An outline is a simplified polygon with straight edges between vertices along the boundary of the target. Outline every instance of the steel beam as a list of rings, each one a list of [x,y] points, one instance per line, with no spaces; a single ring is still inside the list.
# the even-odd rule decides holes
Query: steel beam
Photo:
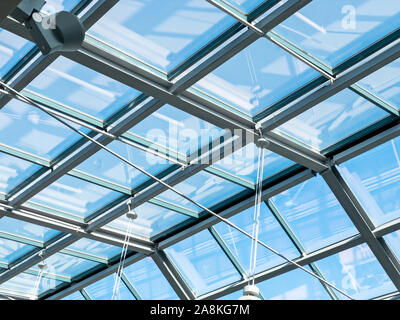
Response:
[[[6,1],[1,1],[0,4],[0,22],[1,22],[9,15],[10,15],[19,4],[22,1],[20,0],[10,0]]]

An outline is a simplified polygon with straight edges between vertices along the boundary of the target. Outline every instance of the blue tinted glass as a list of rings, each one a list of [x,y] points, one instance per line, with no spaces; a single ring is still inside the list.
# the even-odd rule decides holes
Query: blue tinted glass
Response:
[[[396,218],[400,217],[400,186],[398,182],[400,178],[400,162],[399,158],[400,148],[400,138],[396,138],[362,154],[340,165],[339,169],[344,178],[363,206],[374,224],[378,226]]]
[[[80,179],[69,176],[64,176],[37,194],[29,202],[30,204],[34,203],[53,209],[57,210],[73,217],[84,218],[121,196],[120,193],[89,183]]]
[[[222,0],[230,4],[234,7],[238,9],[244,13],[248,13],[256,8],[256,7],[264,2],[266,2],[262,0]]]
[[[365,243],[356,247],[344,251],[324,259],[316,263],[326,280],[344,291],[356,300],[362,300],[377,297],[395,291],[396,289],[371,251]],[[337,293],[343,299],[348,299],[339,293]]]
[[[46,0],[46,4],[45,5],[42,9],[41,11],[51,14],[57,12],[64,10],[69,11],[75,7],[80,1],[81,0]]]
[[[147,300],[178,300],[178,297],[168,282],[164,277],[154,262],[149,256],[139,261],[128,267],[124,268],[124,273],[140,295],[142,299]]]
[[[28,85],[27,89],[79,111],[104,120],[105,119],[123,107],[137,96],[139,92],[116,81],[68,59],[60,56]]]
[[[195,87],[209,94],[218,98],[250,115],[254,115],[267,107],[318,76],[320,74],[296,58],[266,39],[260,39],[245,49],[240,52],[217,69],[198,82]]]
[[[138,216],[131,227],[132,233],[138,235],[148,237],[152,237],[188,219],[189,217],[171,210],[149,203],[145,203],[134,209]],[[122,216],[106,225],[106,227],[114,228],[126,232],[129,220],[125,215]]]
[[[0,231],[10,233],[19,236],[34,240],[39,241],[45,242],[59,234],[59,231],[54,230],[34,224],[14,219],[8,217],[4,217],[0,219]]]
[[[41,168],[40,166],[10,155],[4,153],[0,153],[0,192],[6,194],[23,182],[23,181],[31,176]]]
[[[294,232],[307,251],[313,251],[329,245],[356,234],[357,232],[351,221],[329,188],[325,183],[322,177],[317,176],[285,191],[271,198],[280,213]]]
[[[0,262],[5,263],[11,263],[17,259],[23,256],[29,252],[36,248],[36,247],[18,242],[9,240],[8,239],[0,238]]]
[[[66,248],[68,249],[77,251],[96,256],[102,257],[106,259],[109,259],[121,253],[122,248],[96,241],[84,238],[82,238]]]
[[[111,300],[113,296],[113,291],[114,285],[116,278],[116,274],[112,274],[98,281],[85,288],[85,289],[92,299],[97,300]],[[131,293],[125,285],[121,279],[116,296],[118,300],[135,300],[134,296]]]
[[[15,99],[8,102],[6,106],[1,109],[0,114],[0,142],[5,144],[39,156],[49,160],[53,159],[70,146],[81,138],[81,136],[38,109]],[[73,125],[82,132],[87,133],[88,129]]]
[[[384,236],[385,241],[386,241],[396,256],[399,262],[400,260],[400,231],[396,231],[396,232],[391,233]]]
[[[242,291],[238,290],[240,291],[237,291],[233,293],[227,295],[217,299],[218,300],[238,300],[242,295]]]
[[[385,117],[389,115],[386,112],[376,106],[348,89],[346,89],[319,104],[280,126],[277,130],[311,146],[320,150],[325,148]]]
[[[265,281],[257,284],[263,296],[267,300],[327,300],[331,299],[327,292],[318,280],[304,271],[299,269],[296,269]],[[309,267],[306,268],[311,271]]]
[[[34,44],[16,35],[5,30],[0,28],[0,77],[2,77],[28,53],[34,46]]]
[[[101,19],[89,30],[89,34],[94,36],[138,58],[143,61],[164,71],[170,71],[224,31],[234,23],[234,19],[226,15],[222,11],[202,0],[161,1],[155,0],[121,0]]]
[[[261,202],[259,236],[259,240],[276,250],[288,258],[292,259],[298,257],[299,253],[284,231],[278,223],[264,203]],[[223,222],[221,222],[214,227],[230,249],[230,250],[247,272],[249,271],[251,239]],[[256,272],[263,271],[286,261],[259,244],[258,246]],[[251,234],[253,229],[253,217],[254,207],[246,210],[228,219],[234,224]]]
[[[150,179],[149,177],[119,159],[105,150],[100,150],[95,154],[78,166],[77,165],[76,169],[104,179],[130,188],[134,188]],[[107,146],[107,147],[119,155],[132,162],[136,165],[150,173],[156,175],[169,167],[172,163],[165,159],[118,141],[114,141]]]
[[[258,158],[258,150],[254,143],[251,143],[232,154],[225,157],[213,165],[213,167],[217,167],[230,173],[255,183],[257,178]],[[263,177],[264,179],[271,176],[295,163],[290,160],[268,150],[264,150],[264,162]]]
[[[394,106],[398,109],[400,109],[400,59],[398,59],[386,65],[358,82],[360,86],[375,94],[380,98],[388,102]]]
[[[85,300],[85,299],[79,291],[78,291],[76,292],[75,292],[61,299],[62,300]]]
[[[337,0],[335,1],[313,1],[280,24],[274,30],[287,39],[312,55],[332,66],[334,66],[358,52],[382,37],[390,33],[398,27],[400,8],[397,0],[383,0],[378,2],[373,0]]]
[[[209,232],[205,230],[170,247],[165,250],[182,273],[191,288],[199,295],[201,295],[233,282],[240,280],[241,277]]]
[[[166,147],[184,154],[188,154],[195,151],[202,146],[207,144],[214,139],[223,135],[224,130],[169,105],[165,105],[135,126],[128,131],[145,138],[165,148]]]
[[[184,181],[174,186],[174,188],[195,201],[206,207],[210,207],[246,189],[245,188],[234,183],[204,171],[202,171],[188,178]],[[170,190],[168,190],[158,196],[160,199],[168,201],[198,212],[204,211],[202,209]]]

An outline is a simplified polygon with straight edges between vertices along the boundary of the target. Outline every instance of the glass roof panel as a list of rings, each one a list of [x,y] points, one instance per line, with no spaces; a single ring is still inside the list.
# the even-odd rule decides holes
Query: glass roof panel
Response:
[[[227,257],[208,231],[204,230],[170,247],[165,250],[179,269],[190,287],[199,295],[201,295],[233,282],[240,280],[241,277]]]
[[[59,57],[32,81],[26,88],[38,94],[56,101],[81,113],[82,112],[94,117],[104,120],[123,107],[140,94],[140,92],[75,62],[63,57]]]
[[[239,185],[204,171],[202,171],[188,178],[184,181],[174,186],[174,188],[190,198],[204,206],[209,207],[221,202],[245,189],[245,188]],[[159,195],[158,198],[170,202],[177,204],[189,209],[199,212],[203,211],[202,209],[182,197],[171,190],[167,190]]]
[[[368,76],[364,78],[357,83],[362,87],[373,93],[383,100],[388,102],[399,110],[400,108],[400,59],[398,59],[381,68],[376,71]]]
[[[79,291],[77,291],[73,293],[59,300],[85,300],[85,299]]]
[[[145,257],[145,258],[133,264],[128,267],[124,268],[124,273],[140,295],[142,299],[147,300],[178,300],[178,297],[153,260],[149,257]]]
[[[135,188],[150,179],[149,177],[119,159],[105,150],[100,150],[92,156],[76,167],[76,169],[103,179],[131,188]],[[169,167],[172,163],[165,159],[118,141],[112,141],[107,147],[118,154],[141,168],[154,175],[158,174]]]
[[[98,210],[121,196],[120,193],[95,185],[74,177],[68,176],[64,176],[34,196],[28,203],[28,205],[38,204],[47,208],[58,210],[60,211],[58,214],[66,215],[70,217],[86,218]]]
[[[214,139],[224,135],[224,130],[169,105],[165,105],[128,131],[145,138],[156,144],[184,154],[188,154],[207,144]]]
[[[80,140],[81,136],[33,106],[26,104],[18,100],[13,99],[4,107],[0,111],[0,142],[7,145],[38,156],[50,160],[55,158],[73,144]],[[74,126],[82,132],[88,133],[88,129],[75,125]]]
[[[46,4],[45,5],[42,9],[41,11],[45,12],[50,13],[58,12],[63,10],[70,11],[82,0],[46,0]]]
[[[92,255],[108,259],[112,258],[121,253],[122,248],[115,246],[96,241],[85,238],[83,238],[66,247],[68,249],[81,252]]]
[[[272,202],[308,252],[314,251],[349,237],[358,233],[351,221],[321,176],[317,176],[285,191],[271,198]]]
[[[4,238],[0,238],[0,262],[8,264],[13,262],[18,259],[22,257],[36,248],[36,247],[18,242],[10,240]]]
[[[292,259],[298,257],[299,253],[265,204],[261,203],[259,236],[259,240],[276,250],[288,258]],[[221,237],[228,246],[230,250],[247,273],[249,272],[250,258],[251,239],[231,227],[225,223],[219,222],[215,227]],[[259,244],[258,246],[256,271],[257,273],[273,267],[286,261]],[[254,206],[228,219],[239,227],[252,234],[253,222],[253,217]]]
[[[12,33],[0,28],[0,77],[4,77],[4,75],[8,72],[34,47],[34,44]]]
[[[176,212],[147,202],[134,209],[138,216],[138,217],[131,226],[132,233],[141,236],[148,238],[155,236],[168,229],[179,224],[188,219],[188,216]],[[124,215],[104,226],[107,228],[114,228],[121,231],[126,232],[127,230],[129,219]]]
[[[396,289],[389,278],[384,271],[369,248],[366,244],[362,244],[326,258],[315,263],[327,281],[333,284],[350,295],[354,299],[359,300],[370,299],[376,297],[395,291]],[[343,299],[349,299],[339,293],[337,294]]]
[[[250,115],[254,115],[314,79],[319,76],[319,73],[271,42],[265,39],[260,39],[245,49],[240,52],[197,83],[194,87],[201,90]]]
[[[7,217],[2,217],[0,220],[0,231],[8,233],[29,239],[37,241],[45,242],[54,237],[60,233],[59,231],[44,227],[31,223]]]
[[[388,116],[388,113],[348,89],[346,89],[308,110],[277,128],[275,130],[291,137],[319,150],[321,150],[374,123]]]
[[[337,65],[381,38],[398,28],[398,23],[400,12],[400,8],[397,0],[385,0],[377,2],[373,0],[338,0],[334,1],[313,1],[309,4],[301,9],[274,29],[282,36],[310,54],[333,67]]]
[[[0,193],[8,194],[12,190],[23,182],[30,177],[41,168],[39,165],[32,163],[10,155],[0,152]]]
[[[238,291],[237,291],[222,297],[217,299],[218,300],[238,300],[242,295],[242,291],[240,290]]]
[[[344,178],[363,206],[374,224],[378,226],[396,218],[400,217],[400,186],[398,182],[400,178],[400,162],[399,158],[400,148],[400,137],[381,145],[339,165],[339,169]]]
[[[212,165],[212,166],[255,183],[257,178],[258,158],[258,150],[254,143],[251,143],[229,155]],[[294,162],[268,150],[264,150],[264,161],[263,178],[265,179],[294,164]]]
[[[85,288],[90,297],[95,300],[111,300],[113,294],[113,290],[116,276],[116,274],[112,274],[92,284]],[[136,300],[132,294],[125,285],[121,279],[116,296],[118,300]]]
[[[221,0],[224,2],[228,3],[232,6],[238,9],[244,13],[249,13],[261,4],[267,1],[261,0]]]
[[[331,300],[330,296],[321,284],[321,282],[304,271],[299,269],[294,270],[280,275],[257,284],[265,300]],[[311,270],[307,265],[306,267],[310,272]]]
[[[187,59],[208,43],[234,24],[235,20],[207,2],[202,0],[161,1],[153,0],[122,0],[102,18],[89,29],[89,34],[124,51],[149,64],[164,71],[169,72]]]
[[[400,262],[400,231],[396,231],[386,235],[383,237],[396,256],[399,262]]]

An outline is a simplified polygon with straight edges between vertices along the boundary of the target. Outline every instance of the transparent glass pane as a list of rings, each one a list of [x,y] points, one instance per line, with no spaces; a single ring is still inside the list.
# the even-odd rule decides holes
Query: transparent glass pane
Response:
[[[237,54],[211,73],[198,82],[194,87],[205,92],[250,115],[254,115],[287,95],[317,77],[320,74],[267,39],[260,39]]]
[[[362,87],[375,94],[380,98],[388,102],[398,109],[400,109],[400,59],[397,59],[381,68],[368,76],[364,78],[357,83]]]
[[[296,269],[291,271],[257,284],[265,300],[331,300],[330,296],[321,284],[320,281],[300,269]],[[309,267],[305,267],[310,271],[311,271]]]
[[[85,300],[85,299],[79,291],[76,292],[71,294],[61,299],[62,300]]]
[[[116,274],[112,274],[98,281],[85,288],[90,297],[95,300],[111,300],[113,297],[113,291],[116,278]],[[134,296],[131,293],[125,285],[122,280],[121,280],[117,289],[116,294],[116,298],[119,300],[135,300]]]
[[[394,30],[398,27],[400,8],[397,0],[384,0],[379,2],[372,0],[339,0],[335,1],[313,1],[283,22],[274,29],[282,36],[317,58],[331,66],[335,66],[363,49]]]
[[[308,252],[314,251],[332,244],[356,234],[357,232],[350,219],[324,181],[322,177],[317,176],[285,191],[271,198],[273,203]]]
[[[324,259],[316,263],[326,280],[345,292],[355,299],[358,300],[370,299],[376,297],[395,291],[396,289],[371,251],[365,243],[356,247],[344,251]],[[349,299],[339,293],[337,295],[343,299]]]
[[[400,262],[400,231],[396,231],[386,235],[383,237],[390,247],[396,256],[399,262]]]
[[[146,63],[167,72],[173,69],[187,59],[233,24],[235,20],[205,1],[198,0],[165,1],[151,0],[122,0],[101,19],[89,29],[89,34],[136,57]]]
[[[190,237],[170,247],[165,250],[182,273],[191,288],[199,295],[201,295],[233,282],[240,280],[241,277],[209,232],[205,230]]]
[[[76,110],[80,113],[82,112],[94,117],[104,120],[123,107],[136,97],[140,92],[124,85],[112,79],[64,57],[59,57],[41,73],[28,85],[27,89],[43,96],[49,98]]]
[[[26,104],[18,100],[13,99],[4,107],[0,110],[0,143],[34,154],[49,160],[53,159],[81,138],[81,136],[33,106]],[[87,134],[89,130],[76,125],[74,127]]]
[[[45,242],[59,234],[59,231],[44,227],[31,223],[26,222],[7,217],[0,218],[0,231],[8,233],[29,239],[39,241]]]
[[[0,77],[2,77],[16,65],[34,46],[34,44],[16,35],[5,30],[0,28]]]
[[[365,209],[374,224],[377,226],[394,219],[400,217],[400,186],[398,182],[400,178],[400,162],[399,158],[400,148],[400,137],[381,145],[339,165],[340,172]]]
[[[189,217],[171,210],[149,203],[144,203],[133,210],[137,213],[138,217],[131,226],[132,233],[137,235],[146,237],[147,238],[152,237],[188,219]],[[124,215],[106,225],[106,228],[114,228],[124,232],[125,233],[127,231],[129,219]]]
[[[31,176],[41,168],[40,166],[32,163],[10,155],[4,153],[0,153],[0,192],[6,194],[19,185],[26,179]]]
[[[266,2],[262,0],[222,0],[227,3],[228,3],[232,6],[238,9],[244,13],[248,13],[255,9],[258,6],[264,2]]]
[[[298,257],[300,254],[265,204],[261,202],[259,233],[259,240],[263,242],[288,258],[292,259]],[[251,247],[252,245],[250,238],[224,223],[220,222],[214,227],[227,245],[232,253],[236,258],[247,273],[249,272]],[[257,252],[257,256],[256,273],[263,271],[285,262],[285,260],[273,253],[265,247],[258,245]],[[254,206],[230,218],[230,221],[250,234],[252,234],[253,226],[253,222]]]
[[[0,262],[8,264],[13,262],[18,259],[22,257],[36,248],[36,247],[18,242],[10,240],[4,238],[0,238]]]
[[[156,146],[167,147],[172,150],[177,151],[184,154],[188,154],[197,150],[202,146],[206,145],[214,139],[224,135],[224,130],[169,105],[165,105],[135,126],[128,131],[145,138],[153,142]]]
[[[240,291],[237,291],[233,293],[227,295],[217,299],[218,300],[237,300],[244,294],[242,294],[243,292],[239,290]]]
[[[92,255],[108,259],[115,257],[117,255],[119,255],[123,248],[115,246],[96,241],[84,238],[83,238],[66,247],[68,249],[81,252]]]
[[[150,179],[148,176],[124,162],[108,152],[102,149],[92,156],[76,167],[76,169],[95,176],[130,188],[134,188]],[[118,141],[114,141],[107,146],[107,147],[121,156],[153,175],[156,175],[168,168],[172,163],[165,159]]]
[[[245,188],[234,183],[204,171],[201,171],[173,187],[174,188],[195,201],[206,207],[210,207],[227,199],[244,190]],[[199,212],[203,211],[202,209],[170,190],[168,190],[159,195],[158,198],[177,204],[189,209]]]
[[[254,143],[251,143],[230,155],[223,158],[212,166],[218,168],[219,168],[232,174],[248,180],[255,183],[257,178],[258,158],[258,150]],[[264,159],[263,178],[265,179],[294,164],[294,162],[268,150],[264,150]]]
[[[278,127],[276,131],[280,132],[319,150],[321,150],[339,141],[377,121],[387,117],[388,113],[348,89],[346,89],[308,110],[282,125]]]
[[[64,176],[37,194],[28,203],[28,205],[38,204],[47,208],[58,210],[57,214],[78,218],[85,218],[89,216],[99,209],[110,203],[122,195],[119,193],[87,182],[80,179],[69,176]]]
[[[81,1],[79,0],[46,0],[46,4],[45,5],[42,9],[43,12],[50,13],[50,14],[64,10],[69,11],[70,11]]]
[[[154,262],[150,257],[147,257],[133,264],[128,267],[124,268],[124,273],[140,295],[142,299],[147,300],[180,300],[157,266]]]

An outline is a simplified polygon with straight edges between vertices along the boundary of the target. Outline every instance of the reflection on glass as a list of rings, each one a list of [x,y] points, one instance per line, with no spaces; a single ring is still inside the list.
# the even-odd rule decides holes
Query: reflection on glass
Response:
[[[45,5],[41,10],[42,11],[49,14],[52,14],[56,12],[63,11],[63,10],[70,11],[78,4],[80,0],[46,0],[46,4]]]
[[[400,14],[400,8],[397,0],[383,0],[378,2],[373,0],[338,0],[334,1],[313,1],[277,26],[274,30],[282,36],[317,58],[331,66],[335,66],[391,32],[397,28]]]
[[[395,291],[396,289],[371,251],[366,244],[363,244],[328,257],[316,263],[326,280],[345,292],[350,295],[353,299],[360,300],[370,299],[376,297]],[[349,299],[339,293],[336,293],[343,299]]]
[[[259,236],[259,240],[276,250],[288,258],[292,259],[298,257],[299,253],[284,231],[278,223],[264,203],[261,202]],[[249,271],[251,239],[224,223],[220,222],[214,227],[247,273]],[[273,267],[286,261],[259,244],[257,250],[257,258],[256,273],[260,272]],[[252,207],[228,219],[236,225],[251,234],[253,229],[253,217],[254,207]]]
[[[128,267],[124,268],[124,273],[140,295],[142,299],[147,300],[178,300],[178,297],[168,282],[164,277],[154,262],[150,257],[146,257],[139,261]]]
[[[131,226],[132,233],[141,236],[148,238],[152,237],[188,219],[188,217],[171,210],[147,202],[133,209],[138,216],[134,221]],[[114,228],[124,232],[127,231],[129,219],[124,215],[114,220],[105,226],[107,228]]]
[[[85,253],[91,255],[98,256],[107,259],[109,259],[121,253],[122,248],[111,245],[96,241],[84,238],[83,238],[66,247],[68,249]]]
[[[395,231],[395,232],[388,234],[385,237],[384,235],[384,239],[388,244],[396,256],[399,262],[400,260],[400,231]]]
[[[87,217],[99,209],[121,196],[120,193],[87,182],[80,179],[69,176],[64,176],[40,192],[31,199],[27,204],[37,204],[63,212],[68,215],[83,218]]]
[[[271,198],[273,203],[308,252],[314,251],[342,240],[356,234],[356,229],[339,203],[324,181],[322,177],[317,176],[285,191]]]
[[[201,171],[173,187],[174,188],[195,201],[206,207],[210,207],[227,199],[245,189],[245,188],[234,183],[204,171]],[[189,209],[199,212],[203,211],[202,209],[170,190],[168,190],[158,196],[160,199],[177,204]]]
[[[357,83],[362,87],[375,94],[380,98],[390,103],[398,109],[400,109],[400,59],[397,59],[381,68],[368,76],[364,78]]]
[[[116,278],[116,274],[112,274],[92,284],[85,288],[90,297],[95,300],[111,300],[113,297],[113,291],[114,285]],[[121,279],[119,286],[117,290],[116,296],[117,300],[135,300],[134,296],[131,293],[125,285]]]
[[[255,183],[257,178],[258,158],[258,150],[254,143],[250,143],[237,151],[223,158],[212,166],[226,171],[232,174],[248,180]],[[265,179],[294,164],[292,161],[268,150],[264,150],[264,161],[263,178]]]
[[[340,172],[365,209],[374,224],[378,226],[396,218],[400,217],[400,186],[398,182],[400,179],[400,162],[399,158],[400,148],[400,137],[381,145],[339,165]]]
[[[376,106],[348,89],[346,89],[308,110],[277,128],[276,131],[286,134],[319,150],[323,149],[366,127],[371,124],[389,115],[386,112]]]
[[[82,137],[56,120],[33,106],[26,104],[18,100],[13,99],[4,107],[0,111],[0,142],[12,147],[17,148],[23,151],[31,153],[49,160],[53,159]],[[74,124],[69,123],[82,132],[87,133],[89,130]]]
[[[40,166],[13,156],[4,153],[0,153],[0,192],[6,194],[23,182],[23,181],[31,176],[40,169]]]
[[[102,149],[76,167],[76,169],[95,176],[130,188],[134,188],[150,179],[148,176],[129,165],[108,152]],[[114,141],[107,146],[107,147],[118,154],[141,168],[154,175],[158,174],[169,167],[172,163],[165,159],[118,141]]]
[[[8,233],[29,239],[44,242],[54,237],[59,234],[59,231],[54,230],[31,223],[7,217],[2,217],[0,220],[0,231]]]
[[[0,238],[0,262],[8,264],[9,263],[11,263],[17,259],[22,257],[29,252],[36,248],[36,247],[18,242],[2,238]]]
[[[296,269],[291,271],[257,284],[265,300],[327,300],[331,299],[319,280],[308,274],[304,270]],[[309,267],[305,267],[310,271],[311,271]]]
[[[201,295],[236,281],[240,280],[240,276],[234,267],[213,238],[209,232],[205,230],[190,237],[170,247],[165,250],[182,273],[191,288],[199,295]]]
[[[79,291],[77,291],[73,293],[59,300],[85,300],[85,299]]]
[[[201,0],[162,1],[154,0],[121,0],[102,18],[90,28],[88,33],[134,56],[147,63],[167,72],[173,69],[232,25],[236,20],[226,15],[220,10],[205,1]]]
[[[155,148],[159,145],[179,152],[183,154],[188,154],[195,151],[208,143],[224,134],[224,130],[169,105],[165,105],[128,131],[154,142]]]
[[[108,77],[96,72],[73,61],[63,57],[59,57],[41,73],[28,85],[27,89],[72,108],[103,120],[110,116],[136,97],[139,93],[138,91],[122,84]]]
[[[317,72],[296,58],[266,39],[260,39],[240,52],[211,73],[198,82],[195,87],[209,94],[218,98],[250,115],[254,115],[320,75]]]
[[[264,2],[266,2],[262,0],[223,0],[226,2],[230,4],[234,7],[245,13],[248,13],[256,8],[256,7]]]
[[[218,300],[237,300],[244,294],[242,294],[243,292],[239,290],[240,291],[237,291],[233,293],[227,295],[217,299]]]

